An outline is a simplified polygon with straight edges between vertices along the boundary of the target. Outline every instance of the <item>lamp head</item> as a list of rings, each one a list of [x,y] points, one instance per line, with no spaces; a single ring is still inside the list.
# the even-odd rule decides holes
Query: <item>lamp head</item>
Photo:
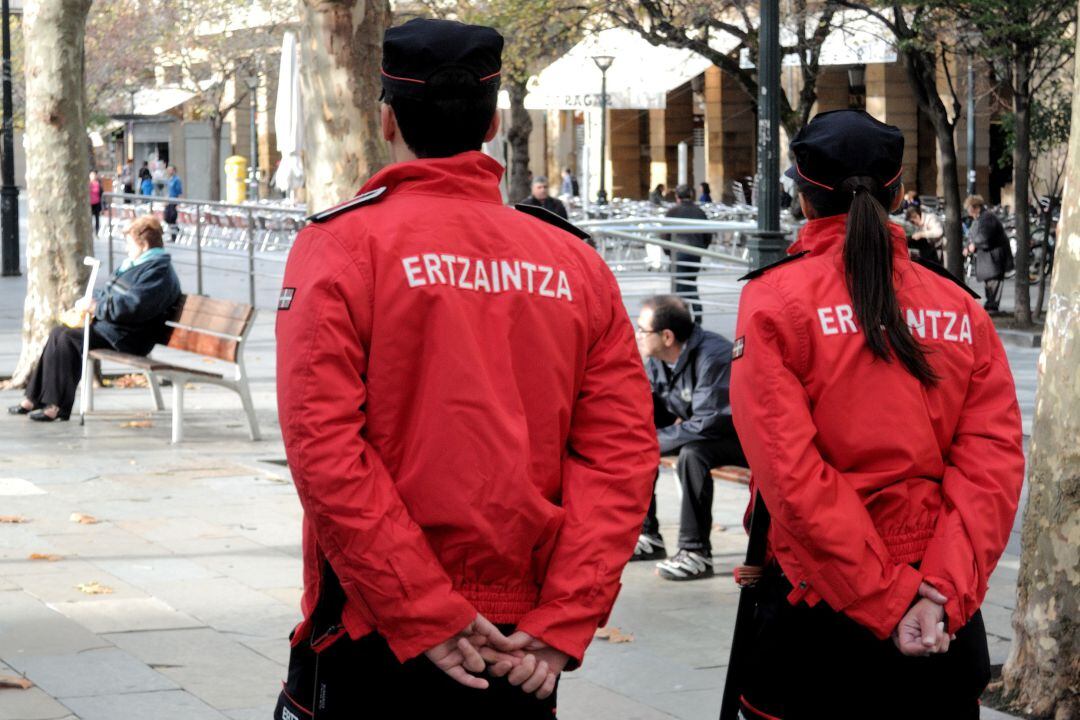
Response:
[[[606,72],[611,66],[615,58],[613,56],[601,55],[592,57],[593,61],[602,72]]]

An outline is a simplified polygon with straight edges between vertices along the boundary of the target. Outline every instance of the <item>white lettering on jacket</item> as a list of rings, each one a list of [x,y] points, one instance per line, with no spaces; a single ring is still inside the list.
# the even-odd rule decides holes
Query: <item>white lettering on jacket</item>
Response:
[[[516,291],[573,302],[572,290],[566,272],[560,269],[519,260],[501,259],[488,260],[447,254],[426,253],[407,257],[401,260],[408,286],[414,288],[429,285],[444,285],[477,292],[494,293]]]
[[[970,317],[965,313],[934,309],[920,309],[909,308],[903,313],[912,336],[922,339],[944,340],[949,342],[973,344],[972,331]],[[855,334],[859,332],[855,322],[853,309],[849,304],[818,308],[817,312],[822,332],[826,336],[842,334]]]

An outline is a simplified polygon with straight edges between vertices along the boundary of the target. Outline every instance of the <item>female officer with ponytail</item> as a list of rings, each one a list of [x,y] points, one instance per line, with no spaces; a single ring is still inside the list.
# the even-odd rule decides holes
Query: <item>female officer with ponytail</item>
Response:
[[[743,715],[752,718],[978,718],[978,699],[990,675],[986,639],[979,608],[1012,527],[1023,476],[1022,429],[1013,382],[1002,346],[976,295],[943,270],[910,261],[903,230],[886,219],[902,200],[903,134],[860,111],[844,110],[817,115],[793,140],[794,177],[808,222],[783,262],[753,273],[741,297],[731,383],[733,418],[753,474],[754,486],[771,514],[766,571],[758,584],[753,647],[740,674]]]

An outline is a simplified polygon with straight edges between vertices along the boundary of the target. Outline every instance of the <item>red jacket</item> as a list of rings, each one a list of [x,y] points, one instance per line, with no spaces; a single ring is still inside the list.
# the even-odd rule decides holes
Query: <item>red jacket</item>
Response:
[[[615,279],[594,249],[570,234],[502,204],[499,187],[502,166],[480,152],[390,165],[372,178],[361,191],[386,186],[382,197],[302,230],[288,259],[277,321],[279,412],[290,467],[304,510],[304,621],[293,640],[307,636],[326,558],[345,589],[344,626],[353,639],[377,630],[402,662],[449,638],[481,614],[496,623],[512,623],[579,661],[597,628],[610,611],[649,500],[658,459],[649,388]]]
[[[770,550],[794,586],[789,601],[826,602],[885,639],[915,599],[920,581],[927,580],[949,598],[946,609],[950,632],[961,628],[981,605],[990,575],[1006,545],[1018,503],[1023,476],[1022,430],[1015,390],[1005,354],[987,313],[955,282],[910,261],[903,231],[892,224],[894,281],[902,312],[941,381],[927,389],[898,362],[875,359],[859,333],[845,282],[842,254],[846,215],[808,222],[789,252],[810,254],[770,270],[744,287],[735,338],[743,354],[732,366],[732,415],[758,487],[773,519],[769,537]]]

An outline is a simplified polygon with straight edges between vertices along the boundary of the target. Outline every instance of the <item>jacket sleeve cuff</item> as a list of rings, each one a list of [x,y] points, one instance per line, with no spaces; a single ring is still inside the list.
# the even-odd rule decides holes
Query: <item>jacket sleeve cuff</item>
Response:
[[[871,611],[867,626],[879,640],[885,640],[889,638],[912,605],[918,594],[918,589],[923,580],[922,574],[910,566],[903,565],[896,582],[886,597],[882,613],[875,618],[871,616],[876,614]]]
[[[456,592],[451,592],[437,606],[427,602],[412,620],[394,623],[376,622],[376,631],[384,637],[398,661],[402,663],[419,655],[460,632],[476,619],[478,612],[465,598]],[[346,595],[363,607],[365,601],[354,584],[342,582]]]
[[[517,625],[516,630],[527,633],[551,647],[564,653],[571,658],[565,670],[575,670],[582,663],[585,652],[593,637],[598,626],[599,618],[567,619],[557,608],[546,608],[542,606],[527,613]]]
[[[947,598],[945,606],[946,628],[949,633],[955,633],[966,625],[969,618],[964,616],[960,604],[957,590],[952,583],[938,576],[929,576],[924,579]]]

